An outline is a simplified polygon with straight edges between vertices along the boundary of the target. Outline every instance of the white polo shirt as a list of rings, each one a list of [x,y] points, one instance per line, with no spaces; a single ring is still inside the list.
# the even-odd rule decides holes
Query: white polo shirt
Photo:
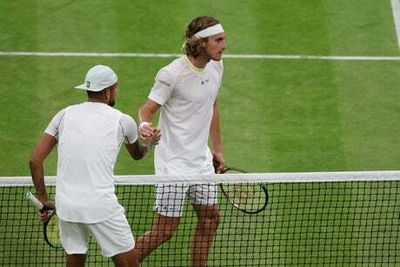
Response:
[[[123,209],[119,204],[115,194],[113,170],[122,141],[128,143],[134,143],[137,138],[137,129],[135,121],[129,116],[103,103],[86,102],[65,108],[55,115],[45,131],[58,139],[58,158],[56,192],[56,207],[59,218],[65,221],[88,223],[95,223],[104,221]]]
[[[187,56],[182,56],[160,70],[156,76],[154,85],[149,95],[149,98],[162,106],[160,111],[159,126],[162,132],[161,140],[155,150],[155,162],[156,174],[162,175],[181,174],[197,174],[206,172],[213,173],[212,159],[212,155],[208,145],[208,140],[211,121],[213,113],[213,105],[217,97],[218,91],[221,84],[223,69],[222,61],[210,61],[203,70],[192,65]]]

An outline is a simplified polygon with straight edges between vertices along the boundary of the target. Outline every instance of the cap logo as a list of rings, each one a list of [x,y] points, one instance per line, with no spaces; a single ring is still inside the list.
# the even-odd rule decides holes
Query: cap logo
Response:
[[[90,81],[86,81],[86,87],[89,88],[90,88]]]

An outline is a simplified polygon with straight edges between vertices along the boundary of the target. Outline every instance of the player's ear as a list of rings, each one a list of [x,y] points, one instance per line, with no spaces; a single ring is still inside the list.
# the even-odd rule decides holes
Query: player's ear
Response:
[[[110,87],[106,89],[105,92],[106,99],[109,100],[111,97],[111,87]]]
[[[203,49],[206,48],[207,43],[208,39],[209,38],[205,38],[201,40],[201,46]]]

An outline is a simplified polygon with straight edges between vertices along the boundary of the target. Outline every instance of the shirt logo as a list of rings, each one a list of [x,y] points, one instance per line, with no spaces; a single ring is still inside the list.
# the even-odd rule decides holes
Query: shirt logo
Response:
[[[205,80],[204,79],[201,83],[201,85],[203,85],[207,83],[208,81],[209,83],[209,79]]]
[[[160,83],[165,85],[169,87],[170,85],[170,84],[164,81],[158,79],[157,81],[160,82]]]

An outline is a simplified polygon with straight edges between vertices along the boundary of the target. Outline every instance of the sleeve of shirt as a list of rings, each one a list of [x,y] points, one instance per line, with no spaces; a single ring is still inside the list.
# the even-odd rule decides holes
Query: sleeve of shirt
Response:
[[[157,74],[155,80],[155,82],[152,88],[148,98],[152,100],[161,105],[163,105],[170,97],[172,93],[174,86],[175,79],[173,75],[165,69],[161,69]]]
[[[45,130],[45,134],[46,133],[58,139],[60,125],[62,121],[62,119],[65,113],[65,109],[63,109],[60,111],[54,116],[49,124]]]
[[[121,118],[120,123],[122,128],[123,138],[125,144],[132,144],[137,141],[138,135],[137,125],[134,119],[130,116],[126,114],[123,114]]]

